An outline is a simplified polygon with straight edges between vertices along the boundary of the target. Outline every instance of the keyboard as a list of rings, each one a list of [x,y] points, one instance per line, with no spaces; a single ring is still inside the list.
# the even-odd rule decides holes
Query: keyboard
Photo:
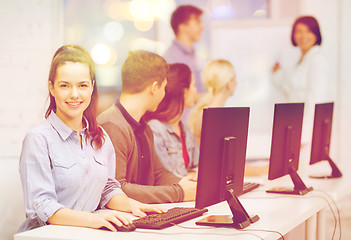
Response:
[[[260,185],[259,183],[249,182],[245,182],[243,185],[243,190],[242,194],[244,194],[253,190],[259,187]]]
[[[180,223],[197,217],[208,211],[206,208],[202,209],[182,207],[176,207],[169,209],[168,212],[159,214],[152,214],[133,221],[133,224],[138,228],[156,229],[160,229],[172,226],[174,224]]]

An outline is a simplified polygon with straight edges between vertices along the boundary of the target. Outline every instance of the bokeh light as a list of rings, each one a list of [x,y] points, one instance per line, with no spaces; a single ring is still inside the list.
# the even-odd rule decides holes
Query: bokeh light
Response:
[[[107,22],[104,27],[104,34],[108,40],[109,39],[111,41],[117,41],[121,39],[123,37],[124,33],[124,29],[121,23],[114,21],[109,21],[111,22]]]
[[[103,10],[106,15],[117,21],[129,20],[131,21],[133,20],[133,16],[130,13],[129,8],[130,2],[117,0],[106,0],[103,5]]]
[[[94,46],[91,51],[91,55],[93,59],[96,64],[100,64],[102,65],[108,63],[111,57],[111,51],[109,47],[103,44],[98,44]]]
[[[134,22],[133,22],[136,29],[143,32],[147,31],[151,29],[154,23],[152,20],[143,20],[135,19]]]
[[[151,0],[151,2],[152,8],[151,8],[155,19],[160,19],[164,20],[169,21],[169,18],[172,12],[176,7],[176,4],[174,0]]]
[[[129,9],[131,14],[135,19],[148,21],[152,21],[154,18],[152,7],[152,2],[147,0],[132,0],[130,4]]]
[[[138,20],[149,21],[153,21],[161,19],[166,20],[168,20],[169,16],[176,6],[175,1],[173,0],[132,0],[129,7],[130,12],[134,19]]]

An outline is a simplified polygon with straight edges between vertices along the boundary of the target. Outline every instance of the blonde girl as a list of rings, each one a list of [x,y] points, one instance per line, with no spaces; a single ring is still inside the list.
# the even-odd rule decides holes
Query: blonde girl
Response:
[[[217,59],[209,62],[205,67],[202,72],[202,81],[206,91],[204,95],[192,109],[189,116],[188,125],[193,133],[196,139],[198,146],[200,146],[201,129],[202,121],[202,109],[205,107],[223,107],[226,101],[229,97],[233,95],[235,89],[237,84],[235,71],[233,65],[229,61],[222,59]]]

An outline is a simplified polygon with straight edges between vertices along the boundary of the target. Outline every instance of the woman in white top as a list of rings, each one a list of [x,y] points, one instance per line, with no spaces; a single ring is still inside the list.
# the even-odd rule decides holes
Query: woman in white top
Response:
[[[205,67],[202,72],[202,81],[205,87],[206,92],[200,100],[195,105],[190,112],[188,122],[187,122],[190,129],[193,133],[197,143],[200,147],[201,130],[202,124],[202,111],[204,107],[223,107],[226,101],[229,97],[233,95],[235,89],[237,84],[235,71],[233,65],[229,61],[221,59],[217,59],[209,62]]]
[[[49,89],[50,103],[46,113],[46,120],[29,131],[24,140],[20,159],[19,168],[23,189],[26,214],[26,219],[20,228],[19,232],[50,224],[98,228],[104,227],[113,231],[117,231],[115,225],[120,226],[132,223],[131,216],[120,212],[107,210],[101,213],[92,213],[96,210],[106,208],[132,213],[138,216],[145,216],[145,211],[162,212],[159,208],[144,204],[128,198],[123,192],[119,183],[114,177],[116,165],[114,148],[110,139],[104,130],[96,122],[97,98],[97,92],[94,63],[89,54],[85,49],[77,45],[66,45],[57,50],[52,60],[48,83]]]
[[[279,63],[276,63],[273,68],[273,81],[284,94],[289,102],[304,102],[305,104],[303,130],[303,143],[311,139],[314,108],[315,103],[330,101],[332,101],[334,96],[334,84],[331,80],[329,74],[329,65],[326,57],[322,54],[321,47],[322,39],[318,22],[313,16],[303,16],[296,19],[292,28],[291,38],[292,44],[300,49],[300,55],[299,59],[292,69],[285,70],[280,67]]]

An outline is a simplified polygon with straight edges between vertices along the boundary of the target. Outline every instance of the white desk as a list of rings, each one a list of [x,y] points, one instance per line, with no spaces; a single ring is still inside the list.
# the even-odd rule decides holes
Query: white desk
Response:
[[[150,230],[138,229],[134,232],[119,232],[115,233],[106,231],[83,228],[50,225],[15,235],[14,240],[30,240],[34,239],[39,240],[43,239],[52,240],[71,240],[122,239],[170,239],[178,239],[207,240],[216,238],[221,239],[263,239],[267,240],[279,239],[280,235],[276,233],[268,232],[252,231],[244,232],[229,228],[212,228],[199,226],[195,225],[195,221],[203,218],[203,216],[181,224],[181,226],[191,227],[197,229],[186,229],[175,226],[161,230]],[[278,231],[285,234],[313,216],[325,206],[325,202],[321,199],[307,198],[297,198],[273,196],[262,191],[250,192],[240,199],[245,208],[250,215],[258,214],[261,219],[244,230],[257,229]],[[208,214],[225,215],[231,213],[226,201],[207,208],[209,209]],[[188,203],[170,204],[164,206],[194,206],[193,202]]]
[[[343,175],[341,178],[331,179],[315,179],[305,176],[304,181],[309,186],[313,186],[315,190],[315,194],[319,194],[324,197],[327,198],[326,194],[322,193],[322,191],[328,194],[336,203],[341,200],[348,196],[351,196],[351,190],[350,186],[351,178],[351,162],[344,162],[338,165],[339,169],[342,171]],[[321,240],[330,239],[331,236],[326,236],[326,219],[325,212],[330,209],[327,205],[322,211],[317,212],[317,235],[316,239]],[[323,162],[320,164],[309,166],[307,173],[312,175],[316,175],[325,174],[327,169],[327,175],[330,174],[330,167],[327,162]],[[337,214],[335,209],[334,208],[335,214]],[[332,207],[334,205],[331,203]]]
[[[269,232],[252,231],[256,229],[277,231],[284,235],[299,226],[300,224],[305,223],[306,227],[305,234],[308,240],[312,239],[325,240],[325,217],[323,213],[328,207],[327,202],[321,198],[327,196],[319,191],[313,191],[303,196],[296,196],[273,194],[267,194],[264,190],[270,186],[263,186],[257,190],[246,194],[239,198],[247,212],[251,215],[259,214],[260,220],[246,228],[244,232],[230,228],[213,228],[198,226],[194,223],[204,216],[180,224],[179,225],[196,229],[186,229],[176,226],[160,230],[150,230],[138,229],[134,232],[111,232],[85,228],[50,225],[15,235],[13,240],[93,240],[100,239],[113,240],[117,239],[122,240],[143,239],[147,240],[168,239],[173,240],[188,239],[195,240],[230,239],[251,240],[260,239],[271,240],[280,239],[280,234]],[[339,179],[316,180],[305,177],[303,179],[307,186],[313,186],[316,190],[320,189],[326,192],[336,201],[346,196],[351,195],[351,189],[348,184],[351,180],[351,174],[344,168],[343,174],[343,178]],[[231,213],[226,201],[208,208],[211,215],[227,215]],[[186,202],[188,203],[164,204],[165,207],[182,206],[194,207],[194,202]],[[284,179],[277,181],[273,181],[273,184],[282,185],[286,181],[291,184],[291,180],[282,178]]]
[[[313,186],[314,190],[304,197],[324,199],[325,207],[318,211],[305,222],[306,226],[305,239],[312,240],[321,240],[330,239],[331,236],[326,236],[326,211],[329,211],[329,207],[326,201],[328,201],[333,208],[335,215],[337,214],[334,205],[328,197],[331,197],[336,203],[346,197],[351,195],[351,190],[350,186],[351,178],[351,167],[350,169],[351,162],[344,162],[344,164],[338,165],[343,174],[343,178],[329,179],[314,179],[309,177],[309,175],[330,175],[330,165],[326,162],[322,162],[311,166],[308,166],[304,174],[300,175],[307,187]],[[266,187],[269,188],[273,186],[287,186],[291,185],[291,180],[287,175],[286,177],[269,182]]]
[[[341,178],[329,179],[315,179],[305,176],[304,180],[306,184],[313,185],[316,190],[320,190],[325,192],[329,194],[335,201],[339,201],[345,197],[351,195],[351,190],[350,186],[351,178],[351,163],[345,162],[346,163],[338,165],[338,167],[343,175]],[[308,168],[307,174],[316,175],[324,173],[330,173],[330,167],[328,163],[324,162],[320,164],[313,165]]]

